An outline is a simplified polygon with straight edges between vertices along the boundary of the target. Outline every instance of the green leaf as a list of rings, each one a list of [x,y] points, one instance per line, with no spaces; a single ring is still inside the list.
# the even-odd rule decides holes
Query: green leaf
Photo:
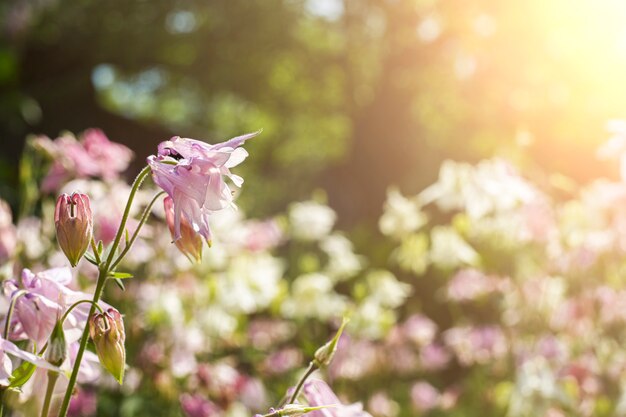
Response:
[[[121,279],[117,278],[114,278],[114,281],[122,291],[125,291],[125,287]]]
[[[93,264],[93,265],[98,266],[98,263],[93,254],[86,252],[84,256],[87,261],[88,261]]]
[[[102,255],[103,249],[104,248],[102,240],[99,240],[98,244],[97,245],[97,250],[99,255]]]
[[[20,366],[15,369],[9,379],[10,383],[8,388],[18,388],[24,385],[31,378],[37,366],[25,360]]]
[[[132,274],[124,272],[110,272],[108,276],[117,279],[126,279],[131,278],[134,276]]]

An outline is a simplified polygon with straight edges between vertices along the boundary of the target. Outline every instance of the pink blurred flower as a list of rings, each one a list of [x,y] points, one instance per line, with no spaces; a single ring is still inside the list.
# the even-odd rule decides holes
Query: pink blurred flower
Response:
[[[95,392],[91,390],[78,389],[76,393],[72,397],[69,407],[68,414],[69,417],[91,417],[95,415],[97,410],[97,396]]]
[[[197,233],[204,237],[209,244],[211,236],[208,218],[212,212],[234,205],[232,192],[224,180],[224,176],[229,177],[238,188],[243,182],[242,178],[230,173],[230,168],[235,167],[249,155],[241,146],[246,140],[256,136],[258,132],[237,137],[217,145],[211,145],[197,140],[177,137],[161,143],[158,148],[158,155],[151,155],[147,161],[152,170],[154,180],[174,201],[174,240],[181,238],[181,218],[185,218]]]
[[[209,400],[199,395],[191,395],[186,393],[181,395],[179,400],[184,413],[186,417],[213,417],[221,414],[219,407]]]
[[[458,327],[447,330],[444,334],[444,340],[447,346],[451,348],[455,353],[460,363],[466,366],[474,364],[484,364],[490,361],[501,357],[507,352],[508,346],[507,342],[500,328],[496,326],[481,326],[479,327]]]
[[[437,371],[445,368],[451,359],[450,353],[441,345],[436,343],[432,343],[425,346],[420,350],[420,360],[421,368],[427,371]]]
[[[302,391],[303,395],[310,406],[316,406],[333,405],[335,406],[314,411],[307,414],[310,417],[371,417],[370,414],[364,411],[360,403],[356,403],[349,405],[343,405],[333,391],[324,381],[316,379],[312,379],[305,383]]]
[[[17,241],[17,233],[16,228],[13,224],[11,211],[9,205],[4,200],[0,200],[0,265],[1,265],[8,261],[13,255],[16,249]]]
[[[379,391],[372,396],[368,402],[368,408],[374,416],[379,417],[395,417],[399,412],[400,408],[398,404],[394,401],[383,391]]]
[[[299,349],[289,347],[280,350],[269,355],[264,361],[262,367],[264,371],[270,374],[281,374],[289,371],[300,365],[302,362],[302,354]]]
[[[440,397],[438,390],[428,383],[424,381],[421,381],[414,384],[411,389],[410,395],[413,406],[420,412],[425,412],[431,410],[439,405]]]
[[[58,190],[62,184],[72,178],[99,177],[107,181],[117,178],[128,166],[133,156],[133,152],[125,146],[117,143],[111,142],[100,129],[87,129],[80,137],[80,141],[76,140],[71,134],[67,134],[53,141],[43,136],[36,139],[35,145],[47,152],[54,161],[48,173],[42,183],[42,191],[51,192]]]
[[[245,225],[245,245],[248,250],[255,252],[272,249],[280,243],[283,237],[282,232],[275,220],[267,220],[265,221],[248,221]]]
[[[463,269],[456,273],[448,284],[447,289],[447,295],[449,299],[456,301],[470,301],[498,290],[499,286],[498,278],[489,276],[478,270],[474,269]]]
[[[419,346],[427,345],[432,342],[437,332],[437,325],[425,315],[416,314],[409,317],[402,326],[405,336],[414,343]]]

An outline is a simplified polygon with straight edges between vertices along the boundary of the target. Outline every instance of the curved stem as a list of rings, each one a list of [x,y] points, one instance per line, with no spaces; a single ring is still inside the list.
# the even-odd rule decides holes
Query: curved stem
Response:
[[[108,256],[106,260],[104,269],[106,272],[110,272],[110,267],[113,261],[115,254],[125,230],[126,223],[128,219],[133,200],[136,193],[145,178],[150,172],[150,167],[146,165],[134,180],[120,224],[112,246],[111,247]]]
[[[12,297],[7,314],[5,325],[3,333],[3,338],[8,341],[8,337],[10,328],[10,324],[12,319],[12,315],[14,310],[15,304],[18,298],[27,293],[28,292],[24,290],[20,290]]]
[[[48,371],[48,381],[46,393],[43,406],[41,413],[41,417],[48,417],[51,401],[54,390],[54,388],[58,378],[58,373],[54,371]]]
[[[298,396],[305,382],[308,378],[317,368],[313,361],[311,361],[305,373],[301,378],[296,387],[288,403],[289,404],[293,404],[296,399]]]
[[[61,319],[61,321],[63,324],[69,314],[74,308],[83,303],[89,303],[97,309],[101,314],[104,313],[101,307],[95,302],[91,300],[80,300],[71,305],[64,314]]]
[[[154,196],[150,203],[146,207],[143,212],[138,225],[130,239],[128,243],[120,254],[110,267],[111,270],[114,270],[128,252],[139,235],[140,230],[147,220],[151,212],[153,206],[159,197],[166,193],[162,191]]]

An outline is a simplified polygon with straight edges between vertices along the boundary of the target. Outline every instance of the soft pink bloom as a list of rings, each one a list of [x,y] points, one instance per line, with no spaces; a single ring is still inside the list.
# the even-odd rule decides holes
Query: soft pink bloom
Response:
[[[46,137],[39,137],[36,141],[36,146],[48,153],[54,161],[42,184],[42,191],[51,192],[59,189],[62,184],[73,178],[99,177],[109,181],[118,177],[128,166],[133,156],[133,152],[125,146],[117,143],[111,142],[100,129],[87,129],[80,137],[79,142],[70,134],[60,137],[53,141]]]
[[[287,347],[271,354],[265,358],[262,367],[268,374],[281,374],[291,370],[301,365],[302,361],[302,355],[299,349],[291,347]]]
[[[462,365],[485,364],[492,360],[502,357],[508,352],[508,344],[505,337],[500,328],[496,326],[481,326],[479,327],[458,327],[447,330],[444,334],[444,338],[446,345],[454,351],[459,361]]]
[[[76,394],[73,395],[69,406],[68,417],[91,417],[95,415],[97,410],[97,396],[95,391],[89,390],[78,389]]]
[[[420,360],[421,368],[427,371],[437,371],[446,367],[451,358],[450,353],[442,346],[436,343],[432,343],[423,347],[420,351]]]
[[[39,367],[60,372],[61,369],[49,363],[43,358],[28,352],[19,349],[16,345],[9,341],[4,339],[0,336],[0,386],[7,386],[9,383],[9,378],[13,371],[13,366],[11,361],[7,354],[34,364]]]
[[[245,225],[245,245],[248,250],[256,252],[272,249],[280,243],[283,237],[282,231],[275,220],[268,220],[266,221],[248,221]]]
[[[211,417],[220,415],[220,411],[219,407],[209,400],[199,395],[191,395],[185,393],[180,396],[181,407],[186,417]]]
[[[8,261],[12,257],[17,245],[17,233],[16,228],[13,224],[11,211],[9,205],[4,201],[0,199],[0,265]]]
[[[427,345],[433,341],[436,335],[438,329],[436,324],[426,316],[418,314],[416,314],[409,317],[402,326],[403,331],[405,336],[414,343],[419,346]]]
[[[4,283],[5,294],[12,298],[20,288],[28,292],[18,299],[15,306],[15,313],[11,327],[11,338],[22,339],[28,337],[41,346],[46,342],[55,324],[55,320],[63,314],[68,307],[77,301],[91,298],[87,294],[69,289],[72,279],[70,268],[54,268],[36,274],[27,269],[23,269],[19,282],[15,280],[9,280]],[[89,307],[86,303],[73,309],[65,321],[64,326],[67,342],[71,343],[79,338],[83,327],[86,322]],[[100,304],[106,306],[105,302]]]
[[[202,258],[202,238],[194,230],[185,217],[180,219],[180,225],[181,235],[179,239],[175,239],[174,242],[177,248],[192,261],[200,262]],[[165,213],[166,222],[172,236],[175,237],[175,223],[174,204],[171,197],[168,196],[163,200]]]
[[[440,395],[436,388],[424,381],[420,381],[413,385],[410,393],[413,406],[420,412],[425,412],[439,406]]]
[[[456,273],[448,284],[447,291],[448,298],[455,301],[470,301],[479,298],[484,295],[494,292],[498,290],[498,278],[489,276],[478,270],[474,269],[463,269]]]
[[[257,378],[244,377],[240,385],[239,401],[251,410],[261,410],[266,408],[268,404],[268,400],[266,391],[262,381]]]
[[[334,406],[311,412],[306,416],[313,417],[371,417],[371,415],[365,411],[360,403],[356,403],[349,405],[343,405],[333,391],[324,381],[316,379],[312,379],[305,383],[302,392],[307,402],[311,406],[317,406],[332,405]]]
[[[399,412],[400,408],[398,404],[394,401],[383,391],[379,391],[372,396],[368,402],[368,408],[374,416],[379,417],[395,417]]]
[[[229,177],[236,186],[241,187],[243,178],[230,173],[230,169],[243,161],[249,154],[241,146],[246,140],[256,136],[258,132],[234,138],[223,143],[211,145],[197,140],[177,137],[161,143],[158,148],[158,155],[151,155],[147,160],[152,172],[154,181],[174,200],[174,240],[181,238],[181,225],[183,216],[194,230],[210,242],[211,236],[208,219],[211,213],[227,207],[234,207],[232,191],[224,180],[224,176]]]

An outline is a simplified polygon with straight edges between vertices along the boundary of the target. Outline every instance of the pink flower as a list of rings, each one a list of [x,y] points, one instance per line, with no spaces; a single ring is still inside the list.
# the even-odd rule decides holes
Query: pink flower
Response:
[[[364,411],[360,403],[356,403],[349,405],[343,405],[333,391],[324,381],[316,379],[312,379],[305,383],[302,393],[307,402],[310,406],[322,406],[331,405],[334,407],[330,407],[308,413],[307,416],[312,417],[371,417],[370,414]]]
[[[220,411],[219,407],[209,400],[199,395],[181,394],[180,399],[181,407],[186,417],[209,417],[219,415]]]
[[[133,156],[133,151],[121,144],[111,142],[100,129],[87,129],[80,137],[79,142],[70,134],[60,137],[53,141],[46,137],[40,137],[36,139],[35,146],[49,154],[54,161],[42,184],[42,191],[51,192],[59,189],[61,185],[73,177],[100,177],[108,181],[116,179],[128,166]]]
[[[424,381],[416,382],[411,389],[411,398],[413,406],[420,412],[425,412],[438,406],[440,398],[440,395],[436,388]]]
[[[68,415],[70,417],[86,417],[95,416],[97,409],[97,396],[95,392],[91,390],[87,390],[79,389],[76,394],[73,395],[69,406]]]
[[[64,193],[58,197],[55,210],[55,224],[57,239],[59,245],[70,262],[72,266],[76,266],[88,248],[92,238],[93,230],[93,217],[88,196],[80,193],[74,193],[70,196]]]
[[[0,199],[0,265],[1,265],[10,259],[15,251],[17,244],[17,234],[16,229],[12,222],[12,214],[9,205],[4,201]]]
[[[259,132],[247,134],[219,144],[211,145],[197,140],[177,137],[161,143],[158,147],[158,155],[149,156],[147,161],[152,170],[154,180],[172,199],[174,203],[174,240],[182,238],[181,225],[183,217],[187,220],[195,232],[203,236],[210,244],[211,236],[208,218],[211,213],[227,207],[234,207],[232,192],[224,180],[224,176],[229,177],[236,186],[241,187],[243,178],[230,173],[230,169],[243,161],[249,155],[243,148],[239,148],[246,140],[256,136]]]
[[[9,382],[9,377],[12,375],[13,367],[11,360],[7,355],[7,354],[31,363],[39,367],[60,372],[61,372],[61,369],[49,363],[44,359],[38,356],[20,349],[10,341],[3,339],[0,335],[0,386],[8,386]]]

